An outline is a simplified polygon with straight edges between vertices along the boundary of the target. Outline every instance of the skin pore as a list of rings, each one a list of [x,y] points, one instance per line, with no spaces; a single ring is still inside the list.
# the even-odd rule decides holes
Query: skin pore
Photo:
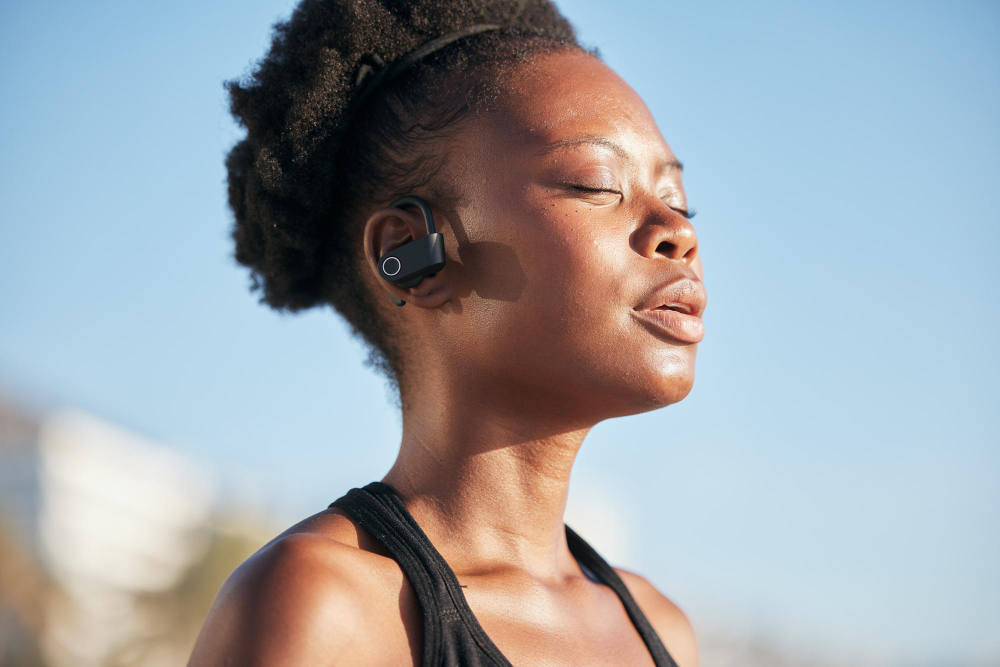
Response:
[[[684,399],[693,385],[697,344],[658,338],[635,319],[633,311],[658,287],[678,277],[703,280],[697,237],[688,218],[680,167],[642,99],[612,69],[586,53],[574,51],[543,55],[517,69],[502,106],[464,118],[459,131],[448,139],[448,175],[462,199],[453,208],[416,189],[430,203],[447,251],[446,268],[407,290],[379,279],[376,262],[387,251],[426,233],[421,215],[413,209],[379,209],[364,222],[365,284],[379,300],[382,318],[407,335],[402,440],[398,458],[385,477],[457,575],[469,605],[488,635],[514,665],[652,665],[651,657],[612,589],[587,580],[567,548],[563,522],[572,465],[589,429],[606,419],[654,410]],[[422,617],[410,585],[388,553],[343,510],[324,510],[288,529],[236,569],[221,590],[198,639],[190,664],[376,665],[420,664]],[[698,666],[696,638],[684,613],[638,574],[617,570],[680,667]],[[408,304],[398,309],[385,294],[386,287]]]

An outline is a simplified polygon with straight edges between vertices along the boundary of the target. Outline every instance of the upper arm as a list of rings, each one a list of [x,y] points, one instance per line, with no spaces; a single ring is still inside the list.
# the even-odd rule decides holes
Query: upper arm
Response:
[[[679,667],[699,667],[699,657],[696,638],[692,624],[684,612],[668,598],[661,593],[645,578],[635,573],[619,568],[615,568],[644,614]]]
[[[351,655],[361,615],[360,596],[354,591],[349,577],[341,576],[329,553],[337,548],[336,543],[317,535],[297,533],[275,540],[245,561],[227,579],[221,588],[200,631],[188,663],[189,667],[232,665],[317,665],[332,664],[337,656]]]

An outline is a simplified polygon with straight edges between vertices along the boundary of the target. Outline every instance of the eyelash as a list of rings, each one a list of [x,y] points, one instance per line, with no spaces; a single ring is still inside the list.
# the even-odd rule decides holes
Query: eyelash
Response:
[[[573,187],[578,190],[586,192],[608,192],[622,195],[620,191],[605,189],[591,188],[583,186],[574,185]],[[697,213],[696,209],[684,210],[671,207],[671,209],[677,212],[687,219],[689,220],[695,217]]]

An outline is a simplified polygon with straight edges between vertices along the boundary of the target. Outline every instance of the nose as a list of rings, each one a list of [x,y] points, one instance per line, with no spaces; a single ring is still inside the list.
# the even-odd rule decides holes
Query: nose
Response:
[[[649,210],[643,223],[633,234],[632,244],[636,251],[645,257],[653,259],[662,256],[682,261],[689,266],[696,258],[698,250],[698,241],[696,233],[690,221],[658,199],[656,204]]]

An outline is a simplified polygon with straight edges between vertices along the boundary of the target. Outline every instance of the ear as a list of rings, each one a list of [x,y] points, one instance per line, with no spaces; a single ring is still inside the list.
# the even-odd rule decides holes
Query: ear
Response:
[[[448,279],[448,264],[432,276],[424,276],[419,284],[410,288],[403,288],[382,278],[378,271],[378,260],[386,253],[404,244],[427,234],[426,224],[421,214],[408,208],[386,207],[373,212],[365,222],[363,237],[365,257],[376,282],[395,297],[420,308],[437,308],[452,299],[452,287]],[[435,221],[440,219],[431,205]],[[389,294],[385,294],[385,299],[391,302]],[[441,231],[439,222],[437,231]]]

